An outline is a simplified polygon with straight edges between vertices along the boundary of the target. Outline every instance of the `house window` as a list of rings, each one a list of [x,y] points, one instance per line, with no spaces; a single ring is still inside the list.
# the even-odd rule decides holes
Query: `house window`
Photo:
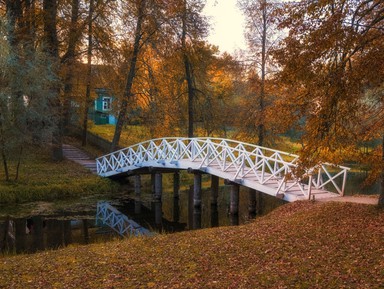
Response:
[[[111,110],[111,98],[109,97],[103,97],[102,101],[102,105],[103,111],[106,111]]]

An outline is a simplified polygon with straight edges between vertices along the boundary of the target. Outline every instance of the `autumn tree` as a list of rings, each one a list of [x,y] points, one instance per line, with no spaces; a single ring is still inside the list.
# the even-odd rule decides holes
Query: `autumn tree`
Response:
[[[277,38],[277,34],[274,11],[276,5],[276,1],[262,0],[239,0],[238,3],[246,18],[246,37],[249,49],[248,61],[250,65],[248,82],[250,86],[250,90],[254,95],[254,101],[257,105],[251,105],[253,109],[246,112],[247,117],[245,118],[247,123],[253,121],[257,131],[258,145],[263,146],[265,142],[267,120],[266,120],[267,84],[268,73],[272,71],[273,65],[271,55],[271,49]]]
[[[69,29],[67,39],[67,47],[66,51],[62,57],[61,56],[62,69],[65,68],[64,75],[64,91],[63,96],[64,100],[63,111],[63,125],[66,130],[70,123],[71,108],[71,104],[73,88],[73,81],[74,67],[76,63],[76,60],[79,54],[78,49],[80,41],[82,34],[82,29],[80,29],[79,17],[80,15],[79,8],[80,10],[80,0],[71,0],[71,8]]]
[[[201,43],[200,45],[196,45],[195,53],[192,58],[196,73],[196,86],[198,93],[195,101],[196,111],[196,117],[202,130],[198,133],[208,136],[216,135],[226,137],[228,130],[233,128],[234,122],[238,115],[237,99],[237,83],[241,78],[243,73],[242,68],[232,56],[226,53],[219,55],[217,48],[205,43]]]
[[[131,56],[130,57],[129,67],[126,78],[124,92],[122,100],[121,100],[119,113],[114,135],[111,146],[111,151],[114,151],[118,145],[125,120],[126,118],[128,106],[129,101],[132,99],[132,89],[137,70],[136,66],[141,48],[143,43],[143,34],[144,22],[146,18],[147,14],[147,5],[150,0],[136,0],[132,2],[134,10],[130,11],[134,15],[136,22],[133,38],[132,47],[133,47]]]
[[[296,3],[288,3],[283,10],[280,28],[289,30],[289,34],[275,51],[274,55],[282,69],[279,76],[286,89],[285,102],[287,115],[286,122],[292,122],[299,118],[305,119],[303,140],[304,147],[301,152],[301,159],[303,167],[311,167],[320,161],[341,162],[340,152],[354,151],[362,138],[370,139],[383,134],[382,109],[382,81],[383,69],[382,62],[375,60],[383,54],[382,45],[384,38],[383,32],[384,14],[384,2],[376,0],[353,1],[349,0],[328,0],[326,1],[303,1]],[[366,113],[365,107],[375,104],[369,114],[369,121],[363,121]],[[381,154],[375,161],[383,172],[384,165]],[[374,102],[368,100],[371,89],[378,91],[373,97]],[[375,134],[370,130],[363,129],[368,125],[374,127]]]
[[[49,58],[47,63],[52,69],[56,77],[51,84],[51,94],[55,96],[51,100],[50,107],[55,126],[52,135],[52,158],[56,161],[61,161],[63,158],[62,143],[63,145],[62,116],[62,110],[60,100],[60,94],[58,78],[59,72],[59,43],[57,29],[57,24],[58,0],[43,0],[43,14],[44,18],[43,27],[43,48]]]
[[[188,134],[189,137],[193,137],[194,133],[195,102],[197,94],[199,93],[196,87],[195,70],[191,58],[194,51],[195,44],[202,40],[207,36],[208,28],[208,20],[202,15],[202,11],[205,5],[205,1],[200,0],[196,1],[182,0],[184,1],[170,1],[167,11],[168,18],[167,23],[167,27],[171,33],[171,38],[172,42],[171,48],[180,53],[180,55],[184,72],[185,90],[187,96]]]

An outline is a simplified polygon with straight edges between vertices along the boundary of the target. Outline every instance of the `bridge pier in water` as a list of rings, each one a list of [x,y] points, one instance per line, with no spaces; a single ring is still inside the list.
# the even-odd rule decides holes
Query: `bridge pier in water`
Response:
[[[219,177],[212,175],[211,176],[211,205],[217,206],[217,201],[219,189]]]
[[[135,175],[134,180],[135,202],[135,214],[140,214],[141,212],[141,175],[137,174],[139,175]]]
[[[173,197],[175,198],[179,198],[180,184],[180,175],[179,171],[176,171],[173,175]]]
[[[248,212],[250,217],[255,217],[256,215],[256,207],[257,203],[256,196],[256,190],[252,189],[249,189],[248,196],[249,200],[248,207]]]
[[[231,183],[230,200],[230,214],[233,215],[238,215],[239,211],[239,195],[240,185],[239,185],[235,183]]]
[[[154,182],[154,200],[156,201],[160,201],[161,203],[162,195],[162,173],[157,172],[155,173]]]
[[[141,195],[141,174],[140,176],[139,174],[134,176],[134,186],[135,196],[137,197]]]
[[[194,176],[193,195],[193,203],[194,207],[202,208],[201,207],[202,187],[202,174],[198,172],[194,172]]]

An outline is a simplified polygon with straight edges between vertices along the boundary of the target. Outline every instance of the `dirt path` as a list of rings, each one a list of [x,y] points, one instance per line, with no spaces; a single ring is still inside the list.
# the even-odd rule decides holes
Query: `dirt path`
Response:
[[[364,196],[361,195],[357,196],[349,196],[339,197],[324,199],[320,199],[317,201],[322,202],[328,202],[332,201],[339,202],[347,202],[364,204],[377,205],[378,203],[378,196]]]

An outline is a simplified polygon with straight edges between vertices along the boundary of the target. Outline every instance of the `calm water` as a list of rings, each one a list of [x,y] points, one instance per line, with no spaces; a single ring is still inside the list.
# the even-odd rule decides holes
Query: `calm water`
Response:
[[[38,210],[39,214],[35,214],[37,206],[42,206],[36,203],[27,204],[28,209],[22,213],[18,213],[18,208],[0,207],[0,251],[7,253],[31,253],[47,249],[54,249],[66,246],[70,244],[87,244],[97,242],[104,242],[118,237],[113,231],[105,227],[96,227],[95,222],[97,200],[102,199],[108,201],[120,211],[144,227],[157,232],[174,232],[204,228],[244,224],[256,216],[249,213],[248,189],[241,187],[240,191],[239,214],[235,216],[229,214],[230,186],[225,186],[221,180],[217,206],[210,206],[210,176],[203,176],[202,210],[194,210],[191,199],[190,186],[193,182],[192,177],[181,174],[181,180],[184,185],[180,191],[179,198],[174,199],[172,189],[172,174],[163,176],[163,193],[162,202],[153,202],[149,176],[142,178],[142,193],[140,198],[135,197],[132,186],[128,186],[125,191],[113,196],[104,196],[94,199],[77,200],[76,205],[68,203],[67,208]],[[346,194],[376,194],[380,188],[380,183],[364,188],[360,186],[365,175],[359,173],[350,173],[346,190]],[[257,197],[257,217],[270,212],[285,202],[260,193]],[[52,205],[44,203],[45,208]]]

